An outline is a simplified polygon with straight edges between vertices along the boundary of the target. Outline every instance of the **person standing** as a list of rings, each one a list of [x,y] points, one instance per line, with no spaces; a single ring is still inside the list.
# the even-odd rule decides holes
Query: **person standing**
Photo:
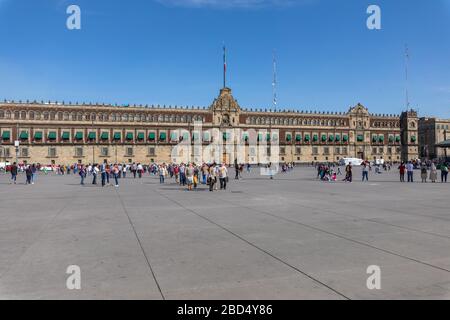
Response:
[[[134,162],[131,166],[131,171],[133,175],[133,178],[136,179],[136,177],[137,167],[135,163]]]
[[[432,183],[435,183],[437,179],[437,170],[436,166],[434,162],[431,163],[430,173],[430,177],[429,177]]]
[[[112,169],[113,176],[115,181],[115,186],[116,188],[119,187],[119,182],[118,182],[120,170],[118,165],[116,164],[115,163]]]
[[[122,171],[122,175],[124,179],[126,178],[127,170],[128,165],[125,165],[125,163],[122,167],[123,173]]]
[[[427,182],[428,174],[426,165],[423,163],[421,166],[421,175],[422,183],[426,183]]]
[[[226,190],[228,175],[228,171],[226,167],[225,163],[222,163],[222,165],[219,170],[220,190]]]
[[[405,177],[406,167],[403,161],[398,168],[399,170],[400,178],[400,182],[405,182]]]
[[[345,181],[350,182],[352,182],[352,165],[350,162],[346,167],[345,172],[346,170],[346,176]]]
[[[365,180],[368,181],[369,166],[368,166],[367,162],[365,162],[363,163],[362,174],[362,181],[364,182]]]
[[[413,183],[414,181],[414,166],[412,162],[410,161],[409,161],[406,166],[407,175],[408,181],[409,182]]]
[[[27,185],[31,184],[32,176],[32,170],[30,165],[26,165],[25,169],[26,179],[26,183]]]
[[[209,185],[209,191],[212,192],[213,192],[215,183],[217,182],[216,172],[215,168],[215,164],[214,164],[209,167],[209,172],[207,180]]]
[[[11,169],[11,179],[12,183],[16,184],[17,178],[18,168],[16,162],[14,162],[13,165],[12,164],[10,171]]]
[[[187,166],[185,172],[185,173],[187,181],[188,189],[190,191],[192,191],[193,185],[194,173],[194,169],[192,165],[193,164],[189,164],[188,168]]]
[[[86,177],[86,167],[85,169],[84,165],[81,165],[79,172],[80,178],[81,180],[80,185],[84,185],[84,180]]]
[[[180,184],[181,186],[185,186],[186,184],[186,168],[184,164],[182,163],[179,168],[180,180]]]
[[[36,181],[37,173],[37,166],[33,163],[31,167],[31,174],[32,172],[31,180],[31,184],[33,184],[34,185]]]
[[[449,170],[449,165],[445,163],[444,162],[441,166],[441,183],[447,183],[447,178]]]
[[[159,167],[159,171],[160,183],[163,184],[165,183],[165,176],[167,175],[167,171],[166,170],[165,165],[160,165]]]
[[[92,170],[93,179],[92,183],[93,185],[97,185],[97,177],[100,171],[98,167],[98,165],[93,165]]]
[[[106,169],[107,165],[106,160],[101,164],[100,170],[101,176],[101,181],[102,187],[104,187],[106,183],[107,173]]]
[[[144,171],[142,164],[138,163],[137,167],[137,171],[139,179],[143,178],[142,177],[142,175]]]

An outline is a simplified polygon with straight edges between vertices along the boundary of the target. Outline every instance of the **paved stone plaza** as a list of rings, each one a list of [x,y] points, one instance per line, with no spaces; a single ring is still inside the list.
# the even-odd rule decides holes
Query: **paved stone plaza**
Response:
[[[369,183],[359,183],[359,170],[355,170],[355,183],[327,183],[316,181],[314,168],[304,167],[286,175],[281,173],[272,181],[254,172],[238,182],[231,178],[228,191],[210,193],[203,186],[196,192],[188,192],[171,182],[160,186],[158,178],[145,176],[142,180],[122,179],[120,188],[80,187],[78,176],[40,176],[37,185],[25,186],[21,175],[19,185],[10,185],[8,175],[0,175],[0,299],[347,299],[450,299],[450,184],[402,184],[397,181],[397,170],[371,178]],[[81,290],[67,290],[66,285],[66,268],[77,264],[81,269]],[[375,264],[381,268],[381,290],[369,290],[366,285],[367,267]]]

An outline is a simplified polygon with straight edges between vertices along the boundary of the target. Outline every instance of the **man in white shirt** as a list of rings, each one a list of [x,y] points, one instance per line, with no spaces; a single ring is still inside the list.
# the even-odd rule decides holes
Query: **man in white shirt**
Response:
[[[409,161],[406,166],[408,181],[409,182],[414,182],[413,180],[414,170],[414,166],[411,161]]]

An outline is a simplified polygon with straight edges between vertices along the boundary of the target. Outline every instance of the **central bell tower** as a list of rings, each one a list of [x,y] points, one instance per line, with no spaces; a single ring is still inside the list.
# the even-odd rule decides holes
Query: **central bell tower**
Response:
[[[232,95],[232,89],[225,87],[220,90],[219,96],[215,99],[210,108],[213,113],[213,125],[221,127],[234,127],[239,125],[239,117],[241,109],[237,101]]]

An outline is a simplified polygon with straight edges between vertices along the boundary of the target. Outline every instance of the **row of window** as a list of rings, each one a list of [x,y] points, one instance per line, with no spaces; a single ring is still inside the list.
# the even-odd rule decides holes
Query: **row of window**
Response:
[[[109,121],[114,122],[152,122],[156,123],[160,122],[171,123],[191,123],[195,121],[205,122],[205,117],[200,115],[181,115],[159,114],[131,113],[91,113],[75,112],[37,111],[20,111],[0,110],[0,119],[31,120],[51,120],[66,121],[92,121],[105,122]]]
[[[195,131],[191,133],[184,130],[144,131],[126,131],[124,134],[122,131],[106,130],[72,129],[61,130],[59,135],[57,130],[44,130],[34,129],[32,137],[29,129],[23,129],[18,131],[18,139],[24,142],[30,141],[37,142],[69,142],[73,141],[80,142],[109,142],[113,141],[118,142],[126,141],[131,142],[143,142],[147,141],[174,142],[187,141],[190,139],[195,142],[201,140],[200,133]],[[286,143],[349,143],[349,133],[322,134],[316,133],[294,132],[286,132],[284,138]],[[255,139],[259,142],[264,141],[272,141],[277,142],[279,138],[277,133],[259,133],[255,136],[249,136],[257,133],[253,131],[249,132],[243,131],[241,139],[252,143]],[[396,134],[383,135],[375,134],[372,137],[372,143],[377,144],[383,144],[386,140],[391,144],[396,143],[400,143],[401,139],[400,135]],[[10,142],[13,138],[10,130],[2,129],[0,138],[3,142]],[[213,140],[211,131],[205,131],[202,138],[204,142],[209,142]],[[361,134],[356,136],[356,142],[363,142],[368,140],[369,134],[365,137]],[[228,141],[233,138],[229,132],[223,132],[223,140]],[[417,137],[413,134],[410,138],[411,142],[416,142]]]
[[[257,125],[278,125],[293,126],[297,125],[310,126],[344,126],[348,125],[348,121],[341,119],[316,119],[294,118],[286,118],[264,117],[247,117],[246,124]]]
[[[12,158],[11,148],[0,148],[0,161],[5,158]],[[18,157],[24,158],[28,158],[30,155],[28,147],[20,147],[18,151]],[[80,158],[87,155],[82,147],[74,147],[74,157]],[[57,158],[58,156],[57,147],[49,147],[47,157],[52,158]],[[108,157],[111,155],[109,147],[100,147],[100,157]],[[133,147],[126,147],[124,156],[129,157],[134,156],[134,151]],[[156,156],[155,150],[157,149],[153,146],[148,148],[148,156]]]

